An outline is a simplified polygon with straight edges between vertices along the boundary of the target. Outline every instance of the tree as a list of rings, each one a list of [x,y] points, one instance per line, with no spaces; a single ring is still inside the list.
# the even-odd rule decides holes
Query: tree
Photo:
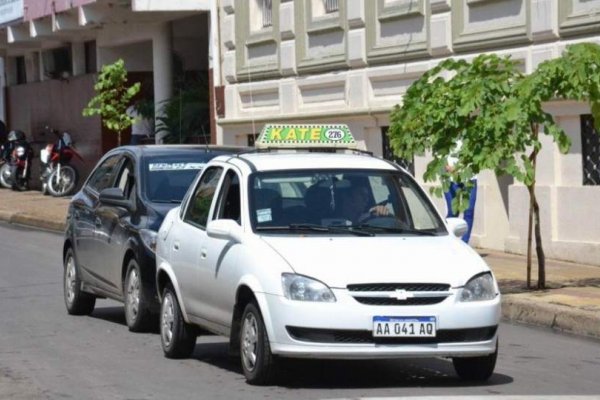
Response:
[[[127,114],[127,110],[132,100],[139,92],[141,87],[140,83],[136,83],[132,85],[128,85],[127,72],[123,60],[121,58],[113,64],[103,66],[94,88],[96,92],[96,96],[91,99],[87,106],[83,111],[83,116],[89,116],[100,115],[103,125],[107,128],[117,133],[118,137],[118,145],[121,146],[121,134],[135,122],[135,118],[131,117]]]
[[[442,186],[432,189],[437,196],[448,190],[452,181],[463,185],[452,205],[455,211],[462,211],[467,208],[472,176],[484,170],[493,170],[497,175],[508,174],[525,185],[530,196],[527,266],[527,286],[531,287],[531,263],[532,225],[535,224],[536,251],[538,259],[538,289],[545,289],[545,258],[542,245],[539,207],[535,193],[537,156],[541,148],[540,134],[550,135],[564,154],[570,147],[570,140],[564,131],[543,108],[545,102],[556,99],[569,99],[589,102],[595,119],[596,129],[600,128],[600,46],[586,43],[568,46],[562,57],[544,62],[530,75],[521,74],[518,62],[491,54],[482,54],[471,61],[448,59],[426,73],[409,87],[403,99],[403,104],[394,108],[391,115],[390,135],[392,147],[400,157],[408,158],[430,151],[432,156],[423,177],[426,182],[440,181]],[[459,158],[454,170],[446,171],[447,158],[455,153]],[[456,150],[459,140],[463,144]]]

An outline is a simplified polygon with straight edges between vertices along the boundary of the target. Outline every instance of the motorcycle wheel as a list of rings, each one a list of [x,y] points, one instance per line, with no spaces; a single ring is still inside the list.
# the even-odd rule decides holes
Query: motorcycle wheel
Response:
[[[77,181],[77,171],[72,167],[68,165],[60,167],[60,174],[61,175],[57,176],[58,170],[53,171],[51,175],[48,178],[47,184],[48,191],[52,196],[56,197],[60,197],[68,195],[73,191],[76,185]]]
[[[0,185],[5,188],[9,189],[12,188],[12,184],[10,182],[10,174],[11,176],[10,169],[8,163],[5,163],[0,169]]]

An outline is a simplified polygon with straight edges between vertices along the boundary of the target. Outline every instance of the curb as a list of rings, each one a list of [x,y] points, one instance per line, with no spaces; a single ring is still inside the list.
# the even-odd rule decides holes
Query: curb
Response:
[[[547,303],[519,297],[512,295],[505,295],[502,299],[502,318],[507,321],[536,325],[551,328],[560,331],[595,338],[600,338],[600,313],[582,310],[563,305]]]
[[[7,222],[11,224],[16,224],[53,231],[53,232],[62,233],[65,231],[66,225],[65,221],[60,222],[42,218],[25,213],[16,212],[0,211],[0,220]]]

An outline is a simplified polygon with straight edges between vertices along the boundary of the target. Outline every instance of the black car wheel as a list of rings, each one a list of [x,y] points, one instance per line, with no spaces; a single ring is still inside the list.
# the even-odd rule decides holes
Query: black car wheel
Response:
[[[195,346],[197,335],[196,329],[191,325],[185,322],[174,289],[169,283],[163,292],[160,315],[160,327],[161,343],[163,351],[166,357],[175,359],[189,357],[192,353]]]
[[[94,309],[96,299],[93,295],[86,293],[81,290],[81,282],[78,276],[78,269],[76,265],[73,251],[70,247],[65,255],[64,264],[64,274],[63,278],[64,298],[67,312],[72,315],[88,315],[92,313]]]
[[[267,385],[273,382],[275,377],[275,370],[276,358],[272,355],[268,338],[265,328],[262,316],[255,302],[250,302],[245,309],[242,318],[240,336],[240,348],[242,369],[248,383],[254,385]]]
[[[125,315],[127,324],[130,331],[135,332],[142,332],[150,329],[152,317],[149,307],[149,303],[151,299],[149,292],[143,285],[140,268],[135,259],[131,259],[128,265],[126,277],[124,284]]]
[[[455,370],[460,378],[464,380],[475,381],[487,381],[493,373],[495,368],[498,352],[498,343],[497,343],[495,352],[486,356],[462,358],[453,358],[453,363]]]

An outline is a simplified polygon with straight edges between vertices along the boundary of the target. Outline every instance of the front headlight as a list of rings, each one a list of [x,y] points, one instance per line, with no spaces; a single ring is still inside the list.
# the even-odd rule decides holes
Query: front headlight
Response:
[[[154,255],[156,251],[157,236],[157,232],[156,232],[152,230],[144,229],[140,229],[139,233],[143,243],[148,250],[150,250]]]
[[[469,280],[463,289],[459,300],[465,302],[491,300],[496,297],[496,289],[492,275],[490,272],[478,275]]]
[[[24,156],[26,151],[24,147],[20,146],[16,148],[16,154],[18,157],[22,157]]]
[[[284,273],[282,276],[282,284],[285,297],[291,300],[321,302],[335,302],[336,299],[333,293],[324,283],[304,276],[288,273]]]

